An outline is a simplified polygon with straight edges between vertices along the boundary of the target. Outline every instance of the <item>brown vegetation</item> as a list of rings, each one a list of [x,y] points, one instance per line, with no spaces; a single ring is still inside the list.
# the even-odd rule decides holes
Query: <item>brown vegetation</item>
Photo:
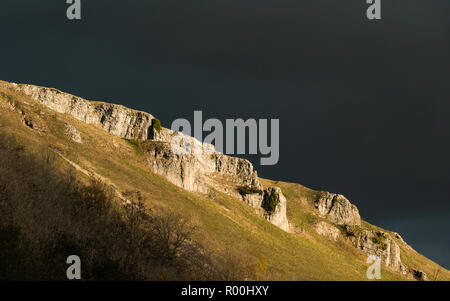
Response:
[[[63,173],[58,172],[58,157],[53,155],[50,149],[44,149],[41,153],[42,158],[36,158],[31,155],[12,137],[0,135],[0,280],[66,280],[66,258],[70,255],[78,255],[82,262],[82,279],[90,280],[194,280],[238,278],[249,277],[241,265],[235,258],[225,258],[222,262],[217,258],[211,259],[191,238],[197,229],[189,221],[170,211],[156,215],[144,206],[144,201],[139,191],[130,191],[125,193],[126,197],[134,202],[124,207],[115,197],[112,190],[96,180],[87,185],[76,179],[75,171],[67,170]]]

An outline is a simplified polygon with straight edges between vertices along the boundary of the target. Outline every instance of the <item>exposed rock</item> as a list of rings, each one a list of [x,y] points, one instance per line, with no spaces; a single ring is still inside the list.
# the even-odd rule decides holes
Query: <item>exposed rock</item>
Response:
[[[340,230],[331,224],[323,221],[321,221],[313,225],[313,227],[317,233],[330,239],[336,242],[338,238],[340,233]]]
[[[153,129],[149,132],[149,139],[155,140],[156,141],[160,141],[170,143],[172,143],[173,139],[178,135],[181,137],[186,139],[186,138],[190,137],[179,132],[170,129],[164,128],[162,128],[159,132]]]
[[[264,217],[273,224],[286,231],[288,231],[289,225],[286,214],[287,203],[286,199],[282,193],[281,189],[277,187],[268,187],[264,192],[264,197],[262,202],[262,206],[266,211]],[[270,208],[270,204],[271,200],[276,201],[274,208]]]
[[[407,244],[399,233],[393,232],[394,237],[399,240],[402,245],[403,243],[403,246],[411,250],[413,250],[413,248],[408,244]]]
[[[84,122],[102,127],[105,130],[119,137],[130,139],[147,139],[152,129],[151,125],[153,116],[147,113],[133,110],[120,105],[98,102],[89,101],[76,96],[65,93],[55,89],[23,84],[11,84],[11,86],[53,110],[60,113],[68,114]]]
[[[176,185],[190,191],[203,193],[207,194],[213,188],[236,197],[241,197],[249,205],[256,209],[256,212],[263,216],[269,221],[287,232],[288,224],[286,213],[286,200],[282,193],[280,188],[269,188],[263,193],[263,188],[251,163],[247,160],[240,158],[232,157],[215,152],[212,145],[200,142],[194,138],[168,129],[162,129],[159,133],[153,132],[156,141],[150,143],[148,150],[148,166],[156,173],[164,177]],[[276,198],[279,202],[270,215],[265,208],[264,200],[268,200],[269,196]],[[246,187],[256,192],[240,195],[237,191],[237,187]]]
[[[152,171],[164,177],[174,184],[189,191],[204,193],[208,193],[211,180],[210,175],[216,171],[216,159],[211,157],[210,155],[202,154],[197,155],[189,154],[175,154],[168,143],[160,142],[152,142],[148,151],[148,165]]]
[[[242,199],[266,219],[287,232],[290,226],[286,216],[286,199],[279,187],[270,187],[264,190],[251,163],[244,159],[227,156],[216,152],[213,145],[199,142],[192,137],[164,128],[156,130],[153,126],[155,119],[151,114],[130,109],[119,105],[90,101],[50,88],[19,84],[0,83],[25,94],[54,111],[64,114],[68,114],[85,123],[99,126],[113,135],[128,139],[148,140],[147,162],[150,169],[176,185],[189,191],[207,194],[217,190]],[[327,192],[319,192],[314,201],[314,206],[320,216],[326,219],[313,225],[316,232],[336,242],[341,232],[335,225],[343,225],[348,231],[352,226],[351,243],[366,254],[379,256],[384,266],[416,280],[427,280],[427,275],[422,271],[409,268],[400,261],[400,248],[394,239],[387,233],[380,231],[361,230],[361,219],[357,208],[344,196]],[[24,124],[32,129],[41,131],[45,129],[45,125],[37,114],[29,115],[21,111],[4,92],[0,97],[0,107],[21,112]],[[69,138],[78,143],[82,143],[81,135],[75,127],[66,123],[66,133]],[[92,177],[98,178],[107,183],[107,179],[90,172],[71,162],[72,165]],[[248,187],[250,193],[239,194],[237,187]],[[397,232],[393,235],[401,245],[406,244]],[[118,191],[117,195],[125,202],[130,203]]]
[[[68,138],[77,143],[82,143],[82,140],[81,135],[77,129],[73,126],[69,124],[66,123],[65,126],[65,131]]]
[[[415,280],[420,281],[426,281],[428,280],[427,277],[426,273],[422,271],[418,270],[412,270],[412,274]]]
[[[227,177],[228,182],[235,185],[256,187],[262,190],[262,186],[259,182],[257,174],[252,165],[248,160],[228,156],[215,152],[213,145],[201,142],[192,137],[167,129],[161,129],[163,130],[154,137],[158,140],[151,142],[148,150],[149,158],[148,163],[150,167],[154,172],[163,176],[176,185],[190,191],[205,193],[209,190],[209,186],[213,186],[212,174],[217,174]]]
[[[51,109],[57,112],[70,115],[86,123],[100,126],[110,133],[123,138],[145,140],[149,139],[153,140],[148,151],[148,166],[156,173],[164,177],[176,185],[189,191],[207,193],[213,188],[237,197],[241,197],[236,191],[237,186],[247,186],[262,191],[262,186],[258,179],[257,173],[250,162],[244,159],[227,156],[216,152],[211,144],[202,143],[194,138],[172,130],[164,128],[157,130],[153,128],[154,117],[148,113],[132,110],[122,106],[107,103],[90,101],[54,89],[30,85],[11,83],[10,87],[27,95]],[[286,201],[279,188],[271,188],[265,193],[279,197],[279,203],[271,214],[262,214],[270,221],[286,231],[288,225],[286,214]],[[260,212],[263,205],[263,194],[243,197],[246,202]],[[75,128],[66,125],[66,132],[71,140],[81,143],[81,136]],[[218,184],[214,179],[218,174],[222,181],[225,177],[229,185]]]
[[[317,197],[314,203],[315,208],[318,210],[320,216],[325,218],[334,223],[340,225],[361,225],[361,219],[358,210],[356,206],[352,204],[343,196],[338,194],[334,194],[327,192],[320,192]]]
[[[262,201],[263,203],[263,192],[259,193],[246,194],[242,195],[243,200],[249,205],[255,208],[263,208]]]
[[[262,189],[262,186],[258,179],[257,172],[253,169],[253,165],[247,160],[240,158],[227,156],[222,154],[217,153],[214,154],[216,163],[215,168],[216,172],[233,177],[237,177],[240,183],[237,184],[242,184],[247,185],[256,189]]]
[[[391,238],[389,234],[381,231],[367,230],[362,230],[356,237],[352,237],[351,239],[354,245],[368,255],[368,256],[373,255],[379,256],[383,265],[388,267],[395,271],[406,274],[406,267],[402,263],[400,257],[400,249],[396,242]]]
[[[418,280],[423,281],[427,280],[427,275],[422,271],[410,268],[401,261],[401,251],[399,246],[393,237],[388,233],[378,230],[364,230],[357,226],[346,226],[344,227],[353,245],[361,250],[368,256],[374,255],[379,256],[383,265],[398,273],[399,273],[411,280]],[[400,235],[394,232],[393,234],[396,239],[401,239]]]

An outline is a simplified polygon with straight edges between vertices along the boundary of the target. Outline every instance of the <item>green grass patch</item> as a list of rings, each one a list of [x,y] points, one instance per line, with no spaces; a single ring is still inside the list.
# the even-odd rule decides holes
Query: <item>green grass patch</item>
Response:
[[[375,235],[377,236],[372,237],[371,240],[374,243],[380,245],[380,246],[382,250],[386,250],[387,248],[387,244],[385,243],[385,239],[386,237],[384,233],[379,232]]]
[[[238,190],[239,194],[243,196],[251,194],[256,194],[256,193],[260,195],[262,194],[262,190],[260,190],[252,188],[241,186],[243,187],[239,187]]]
[[[155,119],[152,120],[152,125],[153,129],[157,131],[159,133],[161,132],[162,128],[162,126],[160,120],[155,118]]]

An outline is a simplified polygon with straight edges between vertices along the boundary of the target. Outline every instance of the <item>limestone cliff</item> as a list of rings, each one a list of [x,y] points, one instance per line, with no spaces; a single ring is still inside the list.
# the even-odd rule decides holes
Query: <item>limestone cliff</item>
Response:
[[[11,86],[17,90],[20,91],[53,110],[60,113],[71,115],[77,119],[90,124],[96,125],[113,134],[120,137],[130,139],[147,139],[152,128],[152,122],[153,116],[147,113],[133,110],[120,105],[98,102],[89,101],[73,95],[68,94],[52,88],[48,88],[31,85],[19,84],[12,83]]]
[[[325,218],[338,225],[361,225],[361,219],[358,210],[356,206],[350,203],[350,201],[343,196],[338,194],[334,194],[327,192],[320,192],[314,204],[320,215]]]
[[[68,114],[85,123],[99,126],[111,134],[127,139],[150,140],[147,156],[148,167],[154,172],[164,177],[174,184],[189,191],[207,194],[212,188],[237,198],[246,199],[237,191],[241,187],[246,187],[250,189],[262,191],[263,187],[258,179],[257,173],[249,161],[241,158],[232,157],[216,152],[213,145],[202,143],[194,138],[166,128],[158,131],[152,127],[154,118],[151,114],[130,109],[120,105],[91,101],[51,88],[42,87],[31,85],[10,83],[10,88],[21,92],[51,109],[59,113]],[[279,189],[270,188],[270,192],[279,195],[279,202],[273,213],[269,214],[263,207],[263,193],[254,196],[257,200],[250,204],[256,212],[283,230],[288,230],[288,223],[286,215],[286,200]],[[78,143],[82,142],[81,138],[73,127],[67,126],[66,131],[69,138]],[[176,144],[182,148],[181,152],[174,152],[174,139],[178,139]],[[186,153],[186,149],[192,151]]]
[[[252,164],[247,160],[222,154],[215,151],[212,145],[200,142],[194,138],[168,129],[163,129],[159,132],[154,131],[154,140],[149,143],[147,160],[149,168],[154,172],[164,177],[176,185],[190,191],[207,194],[210,190],[214,189],[236,198],[241,198],[259,214],[275,225],[288,232],[289,225],[286,215],[286,200],[279,188],[270,187],[263,191],[263,187]],[[268,213],[264,201],[268,195],[272,195],[279,201],[272,212]],[[177,135],[177,144],[185,147],[180,152],[174,151],[173,142]],[[245,189],[248,193],[242,193],[241,189]],[[190,153],[183,153],[188,149]]]

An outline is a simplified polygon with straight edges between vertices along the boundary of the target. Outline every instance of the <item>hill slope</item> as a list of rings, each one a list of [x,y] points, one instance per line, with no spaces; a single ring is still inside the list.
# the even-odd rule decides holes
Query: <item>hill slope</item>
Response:
[[[382,257],[382,280],[404,280],[423,279],[426,273],[428,279],[450,280],[450,272],[419,254],[404,242],[399,235],[361,221],[356,208],[342,196],[315,191],[298,184],[259,179],[249,163],[244,160],[231,158],[213,152],[203,156],[176,156],[167,149],[167,139],[177,134],[167,129],[157,130],[154,126],[154,117],[149,114],[106,103],[86,101],[53,89],[0,82],[0,134],[14,136],[25,148],[26,152],[40,159],[43,148],[52,152],[62,175],[68,166],[72,166],[78,178],[86,182],[93,178],[108,185],[117,196],[118,202],[129,203],[134,201],[126,197],[129,191],[138,191],[147,207],[154,212],[164,212],[169,210],[184,217],[196,225],[197,230],[192,239],[200,245],[205,252],[219,258],[234,258],[227,264],[237,264],[236,270],[247,268],[249,272],[245,279],[279,280],[367,280],[366,273],[368,265],[365,260],[372,253]],[[263,203],[273,195],[279,200],[273,212],[268,212]],[[242,274],[231,274],[223,278],[242,280]],[[193,171],[182,174],[180,169]],[[239,188],[249,189],[240,193]],[[282,190],[271,190],[277,186]]]

